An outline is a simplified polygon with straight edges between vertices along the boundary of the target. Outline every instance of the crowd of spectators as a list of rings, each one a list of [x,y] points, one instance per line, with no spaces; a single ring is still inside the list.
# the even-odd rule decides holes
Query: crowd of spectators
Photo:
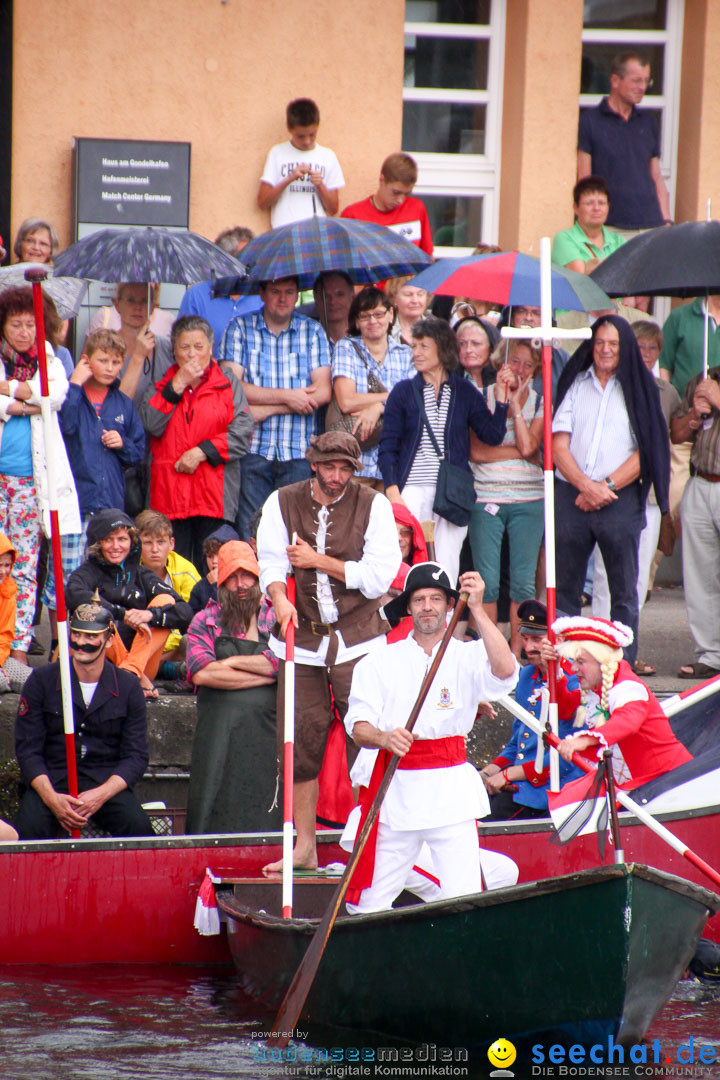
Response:
[[[194,612],[207,621],[208,602],[219,625],[255,558],[244,550],[216,568],[222,541],[253,543],[258,516],[272,492],[313,479],[310,448],[322,430],[352,433],[360,443],[358,481],[393,504],[404,529],[430,522],[435,555],[454,585],[463,570],[478,570],[485,582],[484,610],[496,624],[509,623],[511,648],[520,658],[523,646],[518,609],[543,594],[543,408],[539,349],[532,335],[541,312],[525,305],[498,311],[480,298],[433,298],[406,277],[360,288],[341,270],[318,275],[312,303],[299,307],[299,283],[293,276],[260,283],[258,296],[215,297],[210,281],[188,288],[178,319],[158,306],[158,289],[139,282],[118,284],[112,307],[97,311],[75,365],[61,346],[63,329],[47,310],[52,446],[44,446],[33,304],[29,287],[0,291],[0,532],[0,573],[6,561],[18,590],[14,635],[0,690],[16,686],[26,669],[36,597],[54,609],[51,565],[44,594],[38,564],[41,534],[49,535],[46,457],[55,459],[65,584],[71,607],[100,600],[119,627],[106,655],[137,677],[148,697],[160,672],[182,689],[223,687],[185,665],[185,636]],[[718,429],[720,367],[716,366],[720,296],[675,309],[663,331],[641,311],[634,326],[611,312],[592,312],[593,338],[571,357],[556,343],[553,349],[553,443],[557,465],[558,601],[569,616],[581,612],[589,559],[595,547],[595,610],[629,625],[636,634],[625,658],[636,661],[638,614],[648,589],[656,548],[668,551],[668,531],[685,521],[684,565],[689,615],[698,658],[680,672],[692,678],[720,672],[720,643],[701,567],[717,557]],[[627,176],[604,160],[606,128],[619,129],[646,196],[656,200],[649,225],[669,221],[654,141],[643,166],[634,132],[649,67],[633,52],[615,60],[609,97],[581,125],[577,183],[573,192],[574,224],[554,238],[554,261],[584,274],[625,242],[627,230],[646,225],[638,199],[626,198]],[[288,140],[269,151],[256,200],[276,228],[314,214],[337,215],[345,179],[335,153],[317,143],[319,111],[308,98],[287,106]],[[418,170],[409,154],[393,153],[382,163],[376,192],[340,211],[344,217],[384,224],[432,255],[431,227],[423,202],[412,194]],[[20,261],[52,261],[59,243],[50,223],[35,217],[22,223],[13,250]],[[450,466],[470,485],[470,502],[457,517],[447,513],[437,494]],[[240,680],[236,689],[261,688],[264,701],[276,671],[254,646],[251,661],[230,661],[230,670],[260,673],[260,682]],[[215,241],[237,255],[252,237],[250,230],[234,226]],[[710,372],[702,377],[702,341],[706,303],[710,314]],[[500,338],[500,326],[527,327],[527,340]],[[669,436],[693,452],[674,456],[671,485]],[[208,661],[211,673],[232,654],[224,650]],[[244,612],[242,626],[256,628],[256,613]],[[628,212],[621,221],[611,212],[617,203]]]

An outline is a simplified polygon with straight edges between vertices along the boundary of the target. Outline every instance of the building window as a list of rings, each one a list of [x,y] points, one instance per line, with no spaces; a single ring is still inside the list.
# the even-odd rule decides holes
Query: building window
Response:
[[[437,255],[469,252],[478,242],[495,242],[497,231],[505,14],[505,0],[407,0],[405,7],[405,47],[403,127],[402,147],[418,162],[419,176],[416,192],[427,205]]]

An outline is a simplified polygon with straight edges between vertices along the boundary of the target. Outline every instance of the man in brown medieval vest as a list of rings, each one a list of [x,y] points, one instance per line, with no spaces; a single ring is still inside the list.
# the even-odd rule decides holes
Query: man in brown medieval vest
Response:
[[[257,537],[261,587],[272,600],[277,620],[269,645],[281,659],[278,688],[278,747],[283,743],[285,631],[291,618],[296,628],[294,795],[294,817],[297,835],[293,864],[307,868],[316,868],[315,814],[320,770],[332,718],[330,694],[341,719],[345,716],[353,670],[357,662],[375,645],[384,645],[388,625],[380,614],[380,600],[397,573],[401,557],[391,505],[384,496],[357,482],[353,475],[362,468],[357,439],[343,432],[330,432],[312,438],[306,454],[313,472],[312,478],[275,490],[265,502]],[[286,595],[287,574],[295,573],[297,601],[293,607]],[[348,739],[349,765],[357,751]],[[265,870],[281,869],[281,864],[273,863]]]

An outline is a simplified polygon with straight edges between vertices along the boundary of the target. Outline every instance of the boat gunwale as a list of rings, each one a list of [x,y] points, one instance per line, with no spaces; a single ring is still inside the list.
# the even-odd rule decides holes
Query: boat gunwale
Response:
[[[193,848],[220,848],[238,846],[256,846],[263,847],[282,846],[283,835],[281,831],[192,834],[179,834],[167,836],[113,838],[105,837],[7,841],[0,842],[0,854],[29,854],[37,852],[53,852],[98,851],[160,849],[165,850]],[[541,819],[501,822],[477,822],[481,847],[483,839],[491,836],[520,835],[553,831],[552,820],[548,817]],[[720,815],[720,803],[711,806],[685,810],[676,810],[653,815],[657,821],[666,823],[715,815]],[[323,829],[316,833],[319,846],[337,844],[342,836],[342,829]],[[644,826],[643,822],[627,810],[619,813],[620,827]]]
[[[538,833],[549,831],[554,832],[552,820],[549,816],[545,818],[533,819],[523,819],[516,821],[478,821],[478,830],[480,839],[487,836]],[[657,822],[666,823],[681,820],[692,819],[720,814],[720,803],[710,806],[681,810],[676,810],[651,814]],[[648,827],[630,811],[619,811],[619,823],[622,828],[641,826]],[[631,790],[628,794],[633,795]]]
[[[180,834],[169,836],[112,838],[106,837],[72,839],[0,841],[0,854],[31,854],[41,852],[61,853],[99,851],[183,850],[197,848],[264,847],[282,846],[283,835],[281,831],[273,832],[226,833],[208,834]],[[343,830],[328,830],[317,833],[318,845],[338,844]]]
[[[458,913],[496,906],[505,903],[572,889],[590,887],[610,879],[639,877],[688,897],[707,909],[708,917],[720,910],[720,895],[680,877],[641,863],[630,863],[590,868],[562,875],[455,898],[414,904],[385,911],[353,915],[339,915],[335,921],[336,928],[359,927],[381,923],[423,921]],[[250,908],[240,902],[235,895],[220,889],[217,893],[217,904],[225,914],[237,921],[260,928],[312,936],[319,926],[320,918],[294,918],[286,919]]]

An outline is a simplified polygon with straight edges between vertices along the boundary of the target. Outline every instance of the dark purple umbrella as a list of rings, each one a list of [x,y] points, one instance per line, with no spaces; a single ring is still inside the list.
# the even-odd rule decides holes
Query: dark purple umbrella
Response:
[[[105,282],[174,283],[189,285],[210,279],[212,274],[245,276],[243,264],[203,237],[192,232],[150,227],[135,227],[126,229],[104,228],[93,233],[67,248],[55,261],[54,277],[67,276],[92,279]]]

